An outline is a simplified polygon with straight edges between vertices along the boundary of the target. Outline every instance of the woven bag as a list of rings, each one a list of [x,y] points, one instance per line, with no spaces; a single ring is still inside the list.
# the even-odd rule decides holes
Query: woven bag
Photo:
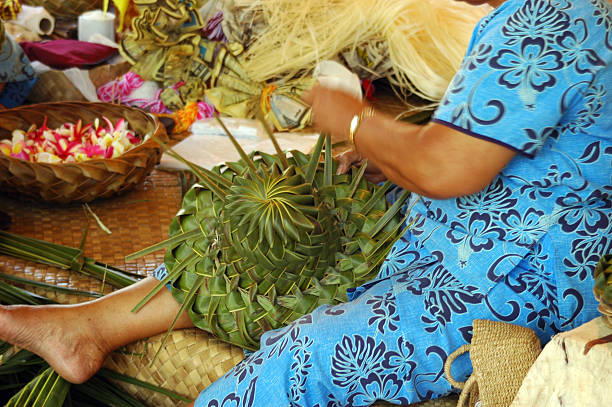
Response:
[[[102,8],[103,0],[22,0],[23,5],[38,6],[43,6],[52,16],[70,18],[77,17],[81,14],[86,11]]]
[[[612,267],[612,254],[603,255],[595,267],[594,274],[596,281],[593,291],[595,297],[599,303],[598,310],[602,315],[602,319],[605,324],[612,328],[612,302],[606,300],[606,294],[609,293],[612,288],[610,288],[610,271]],[[600,285],[603,282],[607,283]]]
[[[58,203],[79,202],[88,202],[94,199],[108,197],[127,190],[142,181],[160,160],[163,149],[151,138],[113,159],[96,159],[82,162],[53,164],[32,162],[0,154],[0,191],[22,197]],[[45,119],[49,128],[56,128],[65,123],[77,123],[79,119],[86,123],[91,123],[97,118],[101,120],[103,115],[115,123],[121,118],[126,120],[130,128],[142,139],[148,134],[163,140],[167,139],[164,127],[155,117],[139,109],[120,105],[101,103],[73,102],[32,104],[0,111],[0,140],[10,138],[13,130],[18,129],[27,130],[31,124],[42,125]]]
[[[535,361],[541,350],[540,341],[533,331],[527,328],[501,322],[485,320],[473,320],[473,335],[471,344],[464,345],[449,355],[444,366],[446,377],[453,386],[463,390],[458,400],[457,407],[475,407],[479,402],[481,407],[508,407],[512,402],[528,370]],[[450,371],[452,363],[458,356],[469,351],[474,373],[464,382],[458,382],[453,379]]]

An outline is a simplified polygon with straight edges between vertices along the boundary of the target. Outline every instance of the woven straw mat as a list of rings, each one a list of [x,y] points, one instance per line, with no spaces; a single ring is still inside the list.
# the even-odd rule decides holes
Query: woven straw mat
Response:
[[[163,252],[158,252],[127,262],[125,256],[167,238],[168,227],[180,206],[182,194],[180,178],[175,174],[154,170],[142,184],[124,194],[112,198],[95,200],[87,204],[112,234],[105,233],[81,204],[56,205],[19,200],[0,194],[0,209],[12,217],[9,232],[74,247],[79,247],[85,225],[89,225],[84,251],[84,255],[127,271],[149,276],[163,260]],[[163,338],[164,334],[131,344],[110,355],[104,365],[109,368],[168,389],[192,399],[203,389],[245,357],[242,350],[237,347],[224,343],[197,329],[173,331],[152,367],[151,361]],[[94,292],[110,292],[114,288],[99,281],[74,272],[0,255],[0,272],[59,286]],[[149,406],[171,407],[185,405],[166,396],[123,383],[117,384]],[[89,297],[80,297],[29,287],[23,287],[36,293],[44,295],[60,303],[74,303],[85,301]],[[454,396],[418,404],[419,407],[454,407],[458,398]],[[385,403],[376,403],[379,407],[392,405]]]
[[[89,225],[83,255],[127,271],[148,276],[163,260],[164,252],[158,252],[127,262],[125,256],[163,240],[167,238],[168,227],[180,206],[181,198],[181,187],[177,176],[166,172],[154,171],[143,182],[127,193],[107,199],[98,199],[88,204],[92,211],[112,233],[107,235],[98,225],[91,214],[87,212],[82,204],[76,203],[62,205],[20,200],[4,195],[0,192],[0,209],[8,214],[12,219],[8,232],[77,248],[81,241],[84,229]],[[72,272],[40,264],[0,255],[0,271],[17,276],[60,286],[89,291],[101,292],[102,286],[100,281]],[[87,300],[87,298],[62,295],[56,296],[48,291],[39,292],[61,303],[73,303]],[[108,292],[112,290],[112,286],[106,285],[103,291]]]

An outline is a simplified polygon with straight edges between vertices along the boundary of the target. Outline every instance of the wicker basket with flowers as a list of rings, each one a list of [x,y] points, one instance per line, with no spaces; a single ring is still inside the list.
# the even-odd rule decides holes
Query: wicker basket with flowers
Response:
[[[9,194],[57,203],[88,202],[94,199],[112,196],[142,182],[161,158],[162,149],[153,138],[166,139],[165,127],[153,116],[136,108],[105,103],[67,102],[33,104],[0,111],[0,190]]]

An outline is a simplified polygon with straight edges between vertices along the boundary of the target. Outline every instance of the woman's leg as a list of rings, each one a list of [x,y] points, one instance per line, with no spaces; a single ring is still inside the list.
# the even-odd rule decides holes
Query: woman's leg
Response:
[[[220,407],[241,405],[275,407],[298,406],[310,407],[367,406],[380,399],[399,404],[406,404],[447,395],[453,389],[445,377],[443,366],[449,354],[470,341],[473,319],[501,320],[533,329],[544,343],[554,334],[558,320],[553,312],[548,312],[550,303],[528,291],[519,292],[511,279],[496,286],[487,294],[470,289],[461,295],[459,283],[442,278],[442,269],[435,265],[416,268],[367,285],[357,298],[345,304],[321,307],[284,328],[265,333],[261,339],[261,347],[201,393],[195,403],[196,407]],[[461,355],[453,364],[453,378],[464,381],[471,372],[469,355]]]
[[[152,298],[149,303],[136,313],[131,312],[134,306],[148,294],[158,283],[157,279],[149,277],[137,283],[96,300],[74,305],[16,306],[0,306],[0,339],[33,352],[44,358],[56,371],[60,376],[73,383],[82,383],[91,377],[101,366],[107,355],[112,351],[131,342],[167,331],[181,306],[174,300],[169,290],[163,289]],[[194,327],[189,317],[185,311],[179,318],[175,328]]]
[[[247,406],[285,407],[290,406],[318,407],[331,406],[366,406],[378,399],[385,399],[398,403],[406,404],[414,399],[411,381],[414,377],[416,364],[412,359],[415,353],[415,345],[407,340],[400,327],[392,286],[383,282],[376,285],[351,302],[335,306],[323,306],[283,328],[265,333],[261,339],[261,347],[201,393],[195,403],[196,407]]]

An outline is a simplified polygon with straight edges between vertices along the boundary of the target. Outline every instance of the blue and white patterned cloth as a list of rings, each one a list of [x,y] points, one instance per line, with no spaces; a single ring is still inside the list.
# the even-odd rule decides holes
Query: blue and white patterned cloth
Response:
[[[261,348],[200,394],[195,406],[366,406],[379,399],[406,404],[447,394],[452,390],[443,373],[443,364],[449,353],[471,340],[473,319],[492,319],[530,327],[545,342],[558,331],[571,329],[597,316],[591,272],[600,256],[612,250],[612,5],[605,0],[509,0],[483,19],[475,30],[463,64],[449,88],[433,119],[469,135],[498,143],[519,153],[483,192],[446,201],[414,197],[410,217],[415,226],[393,247],[376,280],[352,291],[348,304],[322,307],[279,330],[268,332],[261,338]],[[466,354],[454,362],[453,377],[466,378],[472,368]]]

